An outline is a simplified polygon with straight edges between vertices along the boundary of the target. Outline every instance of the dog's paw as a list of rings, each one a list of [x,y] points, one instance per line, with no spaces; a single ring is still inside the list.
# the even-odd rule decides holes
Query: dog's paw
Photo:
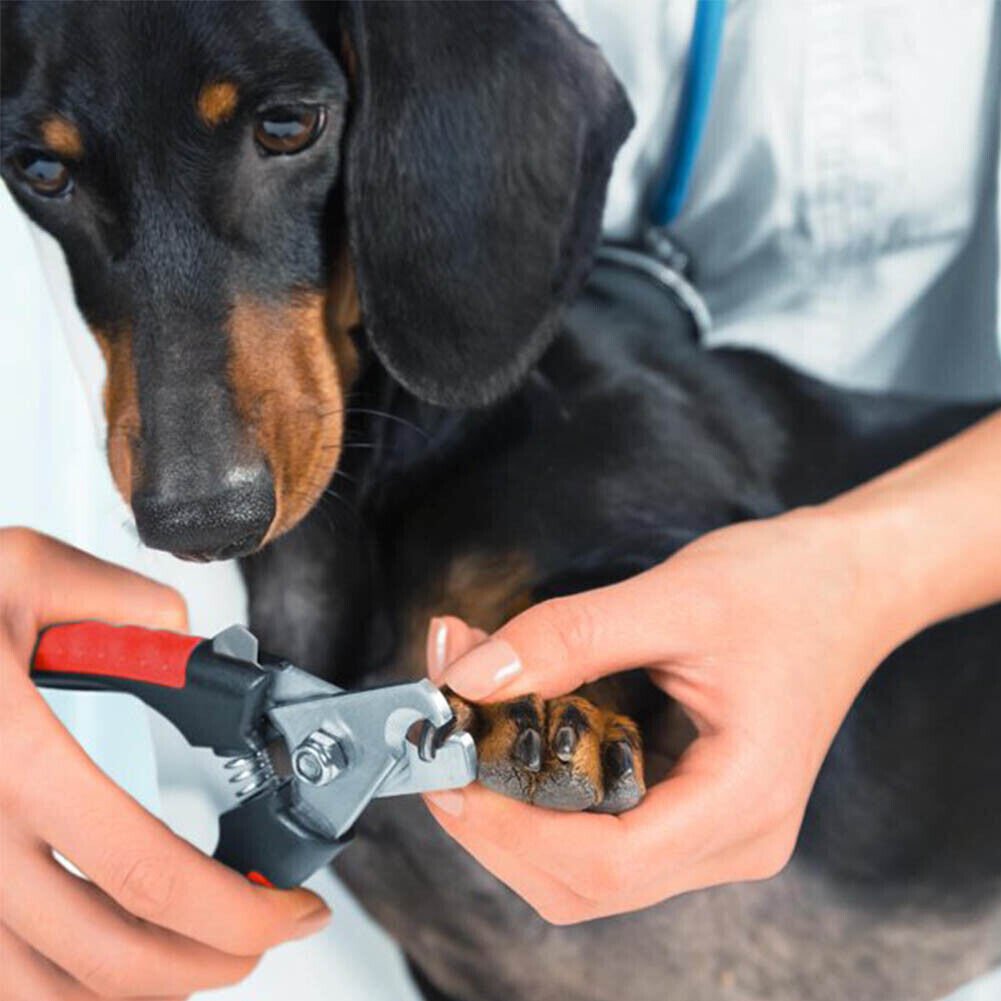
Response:
[[[620,813],[637,805],[645,793],[641,736],[634,722],[628,718],[600,707],[577,694],[547,701],[533,695],[497,704],[471,704],[449,692],[458,727],[469,731],[476,741],[479,764],[479,780],[490,789],[522,801],[556,810]]]

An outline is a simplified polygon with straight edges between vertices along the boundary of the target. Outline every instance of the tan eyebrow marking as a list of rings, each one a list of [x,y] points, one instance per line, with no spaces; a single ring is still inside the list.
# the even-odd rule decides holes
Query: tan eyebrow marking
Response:
[[[53,115],[42,122],[41,131],[44,142],[51,151],[65,158],[72,159],[80,159],[83,154],[83,141],[79,129],[71,122],[59,115]]]
[[[217,81],[204,86],[199,93],[197,100],[197,108],[199,116],[205,125],[214,128],[229,119],[235,111],[238,100],[238,89],[234,83],[227,81]]]

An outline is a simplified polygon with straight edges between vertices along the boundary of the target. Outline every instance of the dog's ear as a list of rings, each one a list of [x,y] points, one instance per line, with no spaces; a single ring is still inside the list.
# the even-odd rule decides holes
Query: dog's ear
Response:
[[[587,270],[599,233],[606,186],[614,157],[634,121],[626,96],[596,47],[580,35],[554,4],[530,2],[357,3],[347,13],[348,68],[355,81],[355,101],[347,137],[345,185],[350,241],[366,328],[374,350],[392,375],[419,398],[445,406],[483,405],[507,392],[538,358],[556,331],[561,307],[574,293]]]

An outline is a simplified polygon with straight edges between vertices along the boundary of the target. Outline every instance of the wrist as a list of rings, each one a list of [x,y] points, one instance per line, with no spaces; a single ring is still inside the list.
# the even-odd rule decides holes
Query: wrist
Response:
[[[893,503],[893,498],[861,496],[851,492],[800,513],[811,520],[817,532],[824,531],[837,560],[843,563],[850,580],[853,622],[870,637],[872,656],[881,661],[902,644],[937,620],[924,579],[921,523],[906,503]]]
[[[902,507],[845,503],[846,498],[837,498],[816,506],[796,509],[784,517],[795,519],[819,544],[821,556],[817,572],[827,574],[840,597],[834,607],[845,619],[842,627],[849,632],[861,670],[869,673],[896,648],[929,624],[927,602],[908,554],[915,549],[914,534],[918,529],[908,511]]]

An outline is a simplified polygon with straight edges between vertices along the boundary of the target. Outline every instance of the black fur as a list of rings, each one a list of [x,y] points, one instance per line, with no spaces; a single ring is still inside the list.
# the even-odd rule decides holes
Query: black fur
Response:
[[[397,381],[423,399],[454,407],[496,400],[522,378],[556,333],[560,309],[578,289],[599,231],[605,189],[614,155],[632,125],[632,115],[621,88],[596,50],[549,4],[456,4],[356,4],[349,32],[358,62],[359,87],[349,135],[346,180],[352,255],[358,274],[367,333],[381,361]]]
[[[609,166],[631,120],[620,91],[598,54],[549,4],[164,4],[4,4],[2,169],[17,199],[66,249],[82,311],[97,327],[135,329],[143,423],[158,431],[146,458],[209,472],[244,441],[227,393],[222,317],[241,291],[268,298],[322,286],[347,229],[367,327],[336,486],[292,532],[244,562],[253,624],[269,647],[348,685],[398,673],[402,642],[452,560],[473,551],[529,554],[538,598],[618,579],[659,561],[708,529],[826,498],[947,437],[989,410],[838,392],[751,351],[700,351],[672,299],[639,275],[602,265],[573,299],[592,254]],[[574,928],[550,929],[446,838],[416,802],[379,803],[366,814],[340,869],[369,909],[403,944],[429,997],[484,1001],[711,999],[794,1001],[932,999],[1001,958],[996,928],[1001,912],[1001,611],[996,608],[941,626],[908,644],[878,671],[853,708],[821,773],[792,866],[774,881],[689,895],[637,914]],[[288,89],[324,101],[331,114],[325,141],[300,162],[257,162],[247,157],[245,116],[205,136],[190,119],[197,88],[220,75],[237,81],[250,107]],[[15,179],[8,157],[35,138],[38,117],[57,109],[80,123],[88,143],[74,204],[40,202]]]

